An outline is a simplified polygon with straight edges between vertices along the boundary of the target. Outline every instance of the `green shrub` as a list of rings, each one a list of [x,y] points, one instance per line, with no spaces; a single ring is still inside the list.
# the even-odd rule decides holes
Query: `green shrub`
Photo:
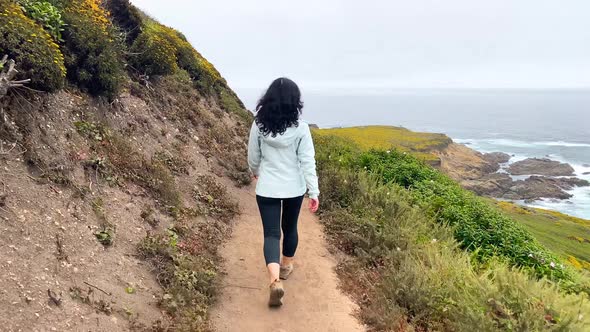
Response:
[[[226,112],[236,114],[242,120],[248,124],[253,121],[253,115],[248,111],[240,100],[234,92],[227,87],[223,86],[218,88],[218,96],[220,103],[220,105]]]
[[[373,150],[359,154],[359,167],[377,175],[385,183],[392,182],[410,189],[416,203],[421,206],[440,222],[452,225],[455,230],[455,237],[463,248],[474,252],[479,261],[484,262],[494,257],[507,260],[510,264],[532,270],[539,277],[547,277],[554,280],[573,281],[569,270],[564,267],[557,256],[550,252],[534,239],[532,235],[520,225],[506,216],[472,193],[462,188],[455,182],[430,166],[423,163],[411,155],[393,150],[388,152]]]
[[[58,46],[52,38],[42,27],[26,16],[20,6],[9,0],[0,0],[0,37],[0,57],[6,54],[17,63],[18,74],[17,79],[31,79],[30,87],[46,91],[55,91],[63,86],[66,70],[64,66],[64,58]]]
[[[137,70],[148,75],[169,75],[175,73],[179,68],[188,72],[196,87],[202,92],[209,93],[213,93],[216,85],[220,84],[226,85],[218,71],[204,57],[193,48],[184,35],[173,29],[159,23],[154,20],[145,18],[142,28],[142,32],[132,45],[131,50],[133,55],[130,58],[130,62]]]
[[[82,89],[96,95],[104,95],[111,98],[117,94],[124,79],[125,74],[121,57],[121,46],[116,40],[106,13],[100,6],[100,0],[69,0],[65,5],[63,18],[68,25],[64,33],[65,45],[67,49],[66,56],[66,65],[68,69],[68,78]]]
[[[141,32],[142,16],[141,12],[127,0],[111,0],[107,2],[107,7],[111,14],[114,22],[117,26],[121,28],[125,35],[126,42],[130,44],[138,37]]]
[[[167,37],[166,31],[164,27],[155,22],[150,22],[145,25],[144,30],[137,38],[131,47],[130,64],[137,70],[146,75],[169,75],[174,73],[178,70],[177,57],[177,48],[173,40]]]
[[[61,33],[65,24],[58,9],[49,2],[45,1],[23,0],[18,0],[18,2],[22,7],[27,15],[28,16],[43,26],[56,41],[62,41]]]

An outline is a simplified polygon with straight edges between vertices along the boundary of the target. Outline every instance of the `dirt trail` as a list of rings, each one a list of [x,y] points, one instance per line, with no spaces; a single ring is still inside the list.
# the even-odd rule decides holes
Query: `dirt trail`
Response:
[[[296,269],[288,280],[284,282],[286,293],[283,300],[284,304],[280,309],[271,309],[267,308],[268,294],[268,284],[262,249],[263,242],[262,227],[252,188],[236,191],[242,210],[242,214],[234,228],[233,236],[220,251],[225,260],[224,269],[227,274],[224,278],[222,293],[218,303],[211,315],[214,326],[218,332],[234,331],[257,332],[336,331],[340,332],[365,330],[351,314],[355,311],[355,304],[337,288],[338,281],[334,269],[336,262],[328,251],[318,219],[307,210],[307,201],[304,202],[299,222],[299,245],[296,257]]]

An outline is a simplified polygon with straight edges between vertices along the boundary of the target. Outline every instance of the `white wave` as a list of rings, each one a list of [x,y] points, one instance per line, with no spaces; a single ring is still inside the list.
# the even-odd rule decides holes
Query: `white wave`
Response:
[[[475,146],[480,146],[484,145],[495,146],[514,147],[519,148],[526,148],[545,147],[549,146],[554,147],[586,147],[590,148],[590,143],[569,142],[561,141],[542,141],[530,142],[519,140],[499,138],[497,139],[470,139],[458,138],[453,141],[462,144],[471,144]]]
[[[563,141],[556,141],[554,142],[536,142],[533,144],[548,146],[554,146],[573,147],[590,147],[590,144],[584,143],[565,142]]]

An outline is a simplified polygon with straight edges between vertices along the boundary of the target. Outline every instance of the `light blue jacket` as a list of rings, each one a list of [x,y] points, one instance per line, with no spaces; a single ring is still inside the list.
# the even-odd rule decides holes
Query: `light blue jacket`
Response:
[[[318,179],[316,171],[315,152],[309,125],[303,121],[299,121],[299,125],[295,127],[289,127],[284,134],[275,137],[271,135],[263,136],[255,122],[252,125],[249,138],[248,157],[249,167],[253,174],[259,177],[255,193],[260,196],[272,198],[290,198],[304,195],[307,189],[311,198],[317,198],[319,194]]]

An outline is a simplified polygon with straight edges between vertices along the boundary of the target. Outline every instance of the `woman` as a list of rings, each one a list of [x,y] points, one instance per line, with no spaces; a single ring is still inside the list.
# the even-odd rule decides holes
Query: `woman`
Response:
[[[293,261],[298,243],[297,222],[304,195],[307,189],[310,199],[309,209],[315,213],[319,206],[319,193],[313,142],[308,124],[299,120],[303,106],[300,90],[292,80],[285,78],[279,78],[272,83],[258,103],[255,118],[249,137],[248,162],[254,178],[258,180],[256,188],[256,197],[264,228],[264,254],[270,280],[270,293],[269,306],[281,306],[284,291],[281,279],[286,280],[293,271]],[[280,250],[281,228],[284,236],[281,261]]]

